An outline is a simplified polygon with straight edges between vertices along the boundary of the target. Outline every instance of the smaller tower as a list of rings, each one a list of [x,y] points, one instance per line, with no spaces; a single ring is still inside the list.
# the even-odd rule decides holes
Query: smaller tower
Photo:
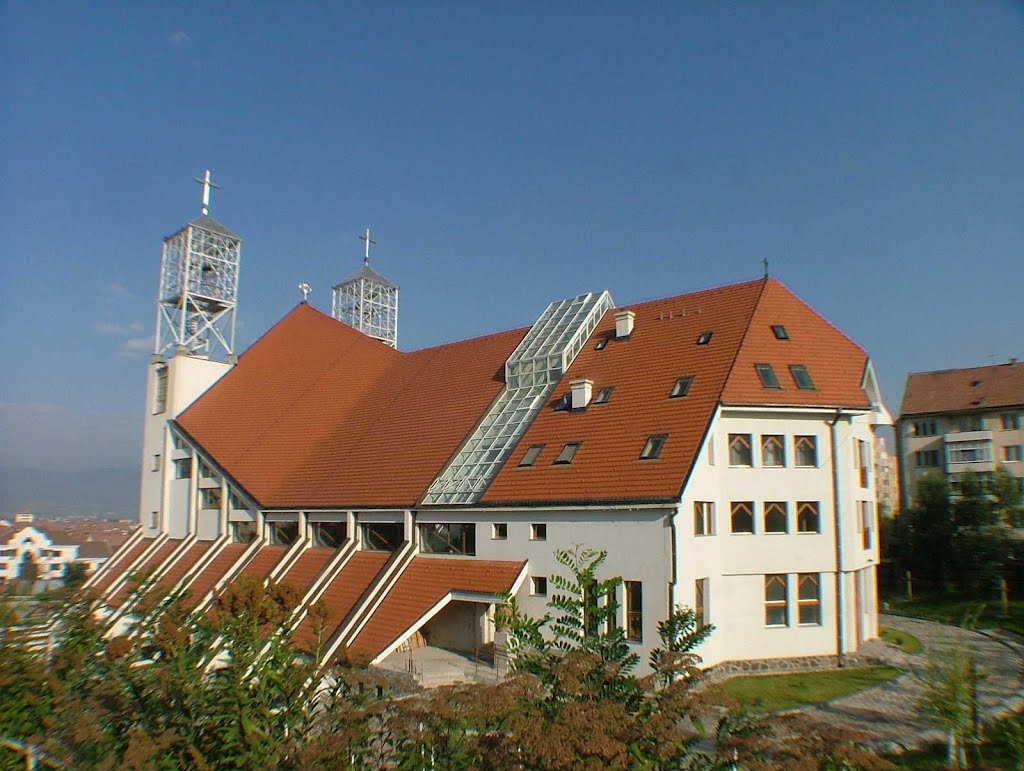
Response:
[[[332,291],[332,317],[372,337],[380,340],[393,348],[397,347],[398,299],[399,287],[369,267],[369,247],[377,242],[371,240],[369,227],[359,239],[365,242],[363,267],[335,286]]]
[[[196,179],[203,187],[201,215],[176,233],[165,239],[163,247],[154,354],[159,355],[178,352],[218,359],[231,359],[234,355],[235,316],[241,239],[209,215],[210,189],[218,187],[212,183],[208,169],[202,179]]]

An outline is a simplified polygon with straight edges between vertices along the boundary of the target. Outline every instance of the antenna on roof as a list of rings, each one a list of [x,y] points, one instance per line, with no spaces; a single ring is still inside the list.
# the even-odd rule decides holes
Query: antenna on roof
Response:
[[[298,289],[299,289],[303,296],[302,302],[305,304],[307,303],[308,294],[311,292],[311,285],[307,282],[303,282],[298,285]]]
[[[764,272],[764,278],[766,281],[769,277],[769,263],[767,258],[763,258],[762,260]]]
[[[219,185],[214,184],[211,180],[211,171],[206,169],[203,178],[195,178],[195,181],[201,185],[203,189],[202,196],[202,202],[201,213],[205,216],[209,214],[210,196],[210,192],[211,188],[220,190]]]
[[[364,266],[368,267],[369,263],[370,244],[376,245],[377,242],[372,240],[370,237],[370,229],[367,227],[364,234],[359,237],[359,239],[365,241],[364,262]]]

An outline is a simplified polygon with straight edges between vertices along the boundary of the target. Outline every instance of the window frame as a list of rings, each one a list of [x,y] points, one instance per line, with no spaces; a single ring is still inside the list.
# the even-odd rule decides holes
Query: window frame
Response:
[[[714,501],[694,501],[693,504],[694,521],[694,537],[715,536],[715,526],[714,505]]]
[[[616,386],[605,386],[598,391],[592,402],[595,405],[601,405],[608,404]]]
[[[688,375],[677,378],[677,379],[670,390],[669,399],[682,399],[687,398],[694,380],[694,375]]]
[[[799,534],[821,534],[822,521],[820,501],[797,501],[796,506],[796,532]],[[812,511],[814,516],[815,529],[805,529],[803,526],[804,519],[803,518],[806,510]]]
[[[517,467],[520,468],[530,468],[536,465],[536,461],[546,445],[542,444],[539,444],[537,445],[532,445],[526,450]]]
[[[694,611],[697,630],[708,624],[710,615],[709,612],[709,577],[695,578],[694,587]]]
[[[786,468],[786,440],[785,435],[767,434],[760,435],[761,443],[761,468]],[[767,452],[768,448],[771,443],[777,445],[779,463],[769,462]]]
[[[1002,430],[1020,430],[1021,426],[1020,413],[1009,412],[1000,414]]]
[[[752,535],[756,534],[755,513],[755,505],[753,501],[730,501],[730,534],[735,535]],[[737,518],[738,514],[749,518],[749,530],[743,530],[737,529]]]
[[[491,536],[491,540],[508,540],[508,523],[492,523]]]
[[[696,340],[696,345],[700,346],[704,346],[709,345],[714,333],[712,329],[711,331],[707,331],[701,332],[698,336]]]
[[[817,435],[794,435],[794,467],[801,468],[818,468],[819,464]],[[801,447],[809,444],[813,457],[813,463],[801,462],[801,451],[805,452],[807,451]]]
[[[567,442],[552,463],[552,465],[562,465],[564,466],[571,465],[582,443],[576,440],[575,442]]]
[[[818,390],[806,364],[790,364],[788,367],[792,378],[798,390]]]
[[[437,522],[433,523],[418,523],[419,531],[419,552],[426,554],[475,557],[477,553],[476,540],[476,523],[468,522]]]
[[[735,468],[754,468],[752,447],[753,445],[752,439],[753,435],[749,433],[738,433],[734,434],[730,433],[728,436],[729,458],[729,466]],[[746,462],[742,462],[742,456],[739,463],[736,460],[736,454],[742,451],[737,451],[735,446],[738,442],[742,443],[745,439],[746,446]]]
[[[771,628],[788,628],[790,624],[790,596],[788,574],[764,574],[764,626]],[[783,619],[780,623],[771,621],[773,611],[777,613],[781,608]],[[780,586],[782,587],[782,599],[772,598],[771,591]]]
[[[1003,462],[1012,463],[1020,462],[1024,461],[1024,446],[1018,444],[1014,445],[1005,445],[1003,448]]]
[[[790,338],[787,330],[785,326],[781,324],[775,324],[770,326],[776,340],[789,340]]]
[[[660,459],[660,456],[669,435],[667,434],[658,434],[649,436],[639,456],[639,460],[644,461],[651,461]]]
[[[788,505],[788,501],[767,501],[762,503],[762,517],[763,533],[776,535],[789,533]],[[769,527],[769,515],[781,515],[782,519],[782,529],[774,529]]]
[[[624,580],[623,585],[624,624],[625,638],[628,642],[643,643],[643,581]]]
[[[167,408],[169,377],[169,366],[165,364],[158,364],[155,370],[155,378],[152,411],[153,415],[166,413]]]
[[[546,576],[530,576],[530,595],[533,596],[544,597],[548,596],[548,580]]]
[[[821,573],[797,573],[797,622],[799,626],[822,626],[821,601]],[[804,585],[813,585],[815,592],[814,597],[804,597]],[[814,615],[814,621],[804,620],[805,609],[813,609]]]
[[[760,382],[763,389],[770,390],[781,390],[782,386],[773,367],[770,363],[755,363],[754,367]]]
[[[531,523],[530,528],[530,541],[547,541],[547,523]]]

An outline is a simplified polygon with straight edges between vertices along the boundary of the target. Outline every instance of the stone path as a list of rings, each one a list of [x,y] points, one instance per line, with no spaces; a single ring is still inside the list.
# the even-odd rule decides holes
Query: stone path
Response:
[[[1020,710],[1024,704],[1024,641],[998,632],[971,632],[933,622],[881,614],[880,625],[908,632],[920,640],[925,650],[918,654],[907,654],[879,640],[868,643],[857,657],[865,661],[889,664],[905,671],[904,675],[868,690],[801,710],[803,715],[818,721],[865,733],[875,738],[881,748],[908,749],[933,741],[943,741],[945,736],[920,716],[918,706],[922,693],[922,678],[928,661],[927,650],[939,650],[952,644],[962,635],[975,651],[982,680],[979,684],[979,698],[986,721],[1011,710]]]

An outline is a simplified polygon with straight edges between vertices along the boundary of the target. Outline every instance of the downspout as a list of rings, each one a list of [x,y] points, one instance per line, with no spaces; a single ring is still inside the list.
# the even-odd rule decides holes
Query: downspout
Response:
[[[844,667],[844,650],[845,646],[843,616],[843,561],[839,479],[838,468],[838,443],[836,433],[836,426],[842,415],[842,408],[837,408],[833,419],[825,420],[830,430],[830,437],[833,510],[834,515],[835,571],[835,624],[837,667]]]
[[[671,618],[676,606],[677,576],[677,533],[676,518],[679,514],[678,507],[669,514],[668,518],[670,542],[670,564],[668,594],[668,614],[667,618]]]

